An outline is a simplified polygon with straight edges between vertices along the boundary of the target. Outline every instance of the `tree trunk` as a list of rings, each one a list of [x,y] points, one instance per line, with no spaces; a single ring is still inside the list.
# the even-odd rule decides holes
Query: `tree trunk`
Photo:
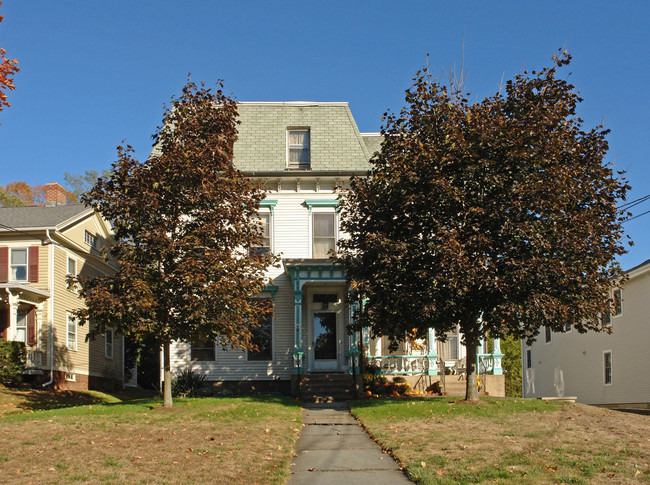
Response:
[[[170,351],[170,341],[165,341],[163,345],[163,356],[164,360],[163,373],[163,408],[169,408],[173,407],[172,393],[171,388],[171,374]]]
[[[478,401],[477,370],[476,362],[478,341],[466,341],[466,394],[465,401]]]

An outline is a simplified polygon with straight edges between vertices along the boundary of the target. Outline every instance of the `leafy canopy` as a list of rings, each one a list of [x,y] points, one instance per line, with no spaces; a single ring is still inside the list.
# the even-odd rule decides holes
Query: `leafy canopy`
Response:
[[[582,332],[601,329],[599,313],[609,311],[608,289],[622,275],[614,257],[623,253],[621,215],[616,208],[617,200],[624,200],[628,186],[605,161],[607,131],[600,126],[585,131],[575,109],[581,100],[572,85],[558,77],[558,71],[571,60],[566,52],[554,57],[554,65],[537,73],[524,73],[507,82],[505,91],[471,104],[463,95],[432,80],[426,71],[418,72],[406,96],[406,105],[399,114],[385,114],[384,143],[367,178],[355,178],[342,202],[342,228],[351,236],[340,243],[348,278],[368,300],[358,324],[369,325],[375,335],[389,336],[394,346],[408,333],[424,337],[431,326],[442,336],[459,324],[469,352],[487,332],[496,337],[534,338],[543,324],[559,332],[567,323]]]
[[[162,125],[153,137],[154,149],[149,159],[142,163],[135,159],[131,147],[118,146],[118,159],[113,165],[109,176],[100,178],[91,190],[82,196],[83,201],[97,210],[114,225],[115,239],[109,254],[120,264],[114,275],[86,279],[80,278],[81,294],[88,307],[77,312],[82,322],[92,321],[91,335],[98,335],[111,326],[124,333],[152,332],[161,344],[167,345],[174,340],[196,342],[201,339],[220,339],[221,345],[251,348],[251,328],[257,325],[258,317],[272,310],[253,297],[264,290],[267,282],[264,270],[278,260],[274,255],[253,250],[262,244],[260,224],[254,219],[264,194],[261,186],[246,177],[233,166],[233,145],[237,137],[237,109],[234,101],[223,94],[220,82],[216,92],[188,81],[181,94],[165,112]]]

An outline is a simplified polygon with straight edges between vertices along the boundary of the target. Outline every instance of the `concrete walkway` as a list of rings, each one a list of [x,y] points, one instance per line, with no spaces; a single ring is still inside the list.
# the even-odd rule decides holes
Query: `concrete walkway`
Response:
[[[330,404],[305,404],[302,412],[303,426],[296,443],[296,455],[292,461],[288,485],[324,485],[328,484],[345,485],[356,485],[368,483],[375,485],[411,484],[389,454],[383,453],[381,449],[369,436],[350,413],[346,403],[332,403]]]

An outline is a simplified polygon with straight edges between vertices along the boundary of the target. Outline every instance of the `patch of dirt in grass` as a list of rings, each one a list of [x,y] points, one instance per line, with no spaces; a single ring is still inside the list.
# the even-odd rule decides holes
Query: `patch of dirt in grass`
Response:
[[[151,404],[129,405],[88,406],[59,413],[55,411],[37,411],[19,420],[7,419],[0,421],[3,431],[0,435],[0,475],[12,483],[68,483],[72,481],[87,483],[215,483],[245,484],[258,483],[285,483],[291,454],[300,424],[300,407],[285,403],[230,399],[224,400],[207,398],[176,402],[172,412],[164,411],[154,402],[154,411],[149,408]]]
[[[450,417],[442,414],[440,405],[433,411],[422,404],[422,418],[397,419],[376,419],[370,416],[361,419],[370,431],[404,466],[412,479],[418,483],[474,483],[484,481],[499,483],[609,483],[650,482],[650,417],[607,410],[579,404],[552,405],[546,410],[487,415],[466,414]]]

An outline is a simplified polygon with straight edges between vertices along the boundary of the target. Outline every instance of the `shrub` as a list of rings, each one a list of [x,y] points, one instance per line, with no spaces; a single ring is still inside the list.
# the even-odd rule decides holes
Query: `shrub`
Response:
[[[204,375],[193,372],[191,369],[185,369],[172,380],[172,397],[198,397],[200,393],[205,377]]]
[[[404,377],[400,376],[397,376],[393,378],[393,382],[397,384],[401,384],[406,383],[406,379]]]
[[[7,386],[12,386],[16,385],[22,381],[22,373],[25,367],[26,357],[26,350],[23,342],[13,342],[0,338],[0,383]]]

